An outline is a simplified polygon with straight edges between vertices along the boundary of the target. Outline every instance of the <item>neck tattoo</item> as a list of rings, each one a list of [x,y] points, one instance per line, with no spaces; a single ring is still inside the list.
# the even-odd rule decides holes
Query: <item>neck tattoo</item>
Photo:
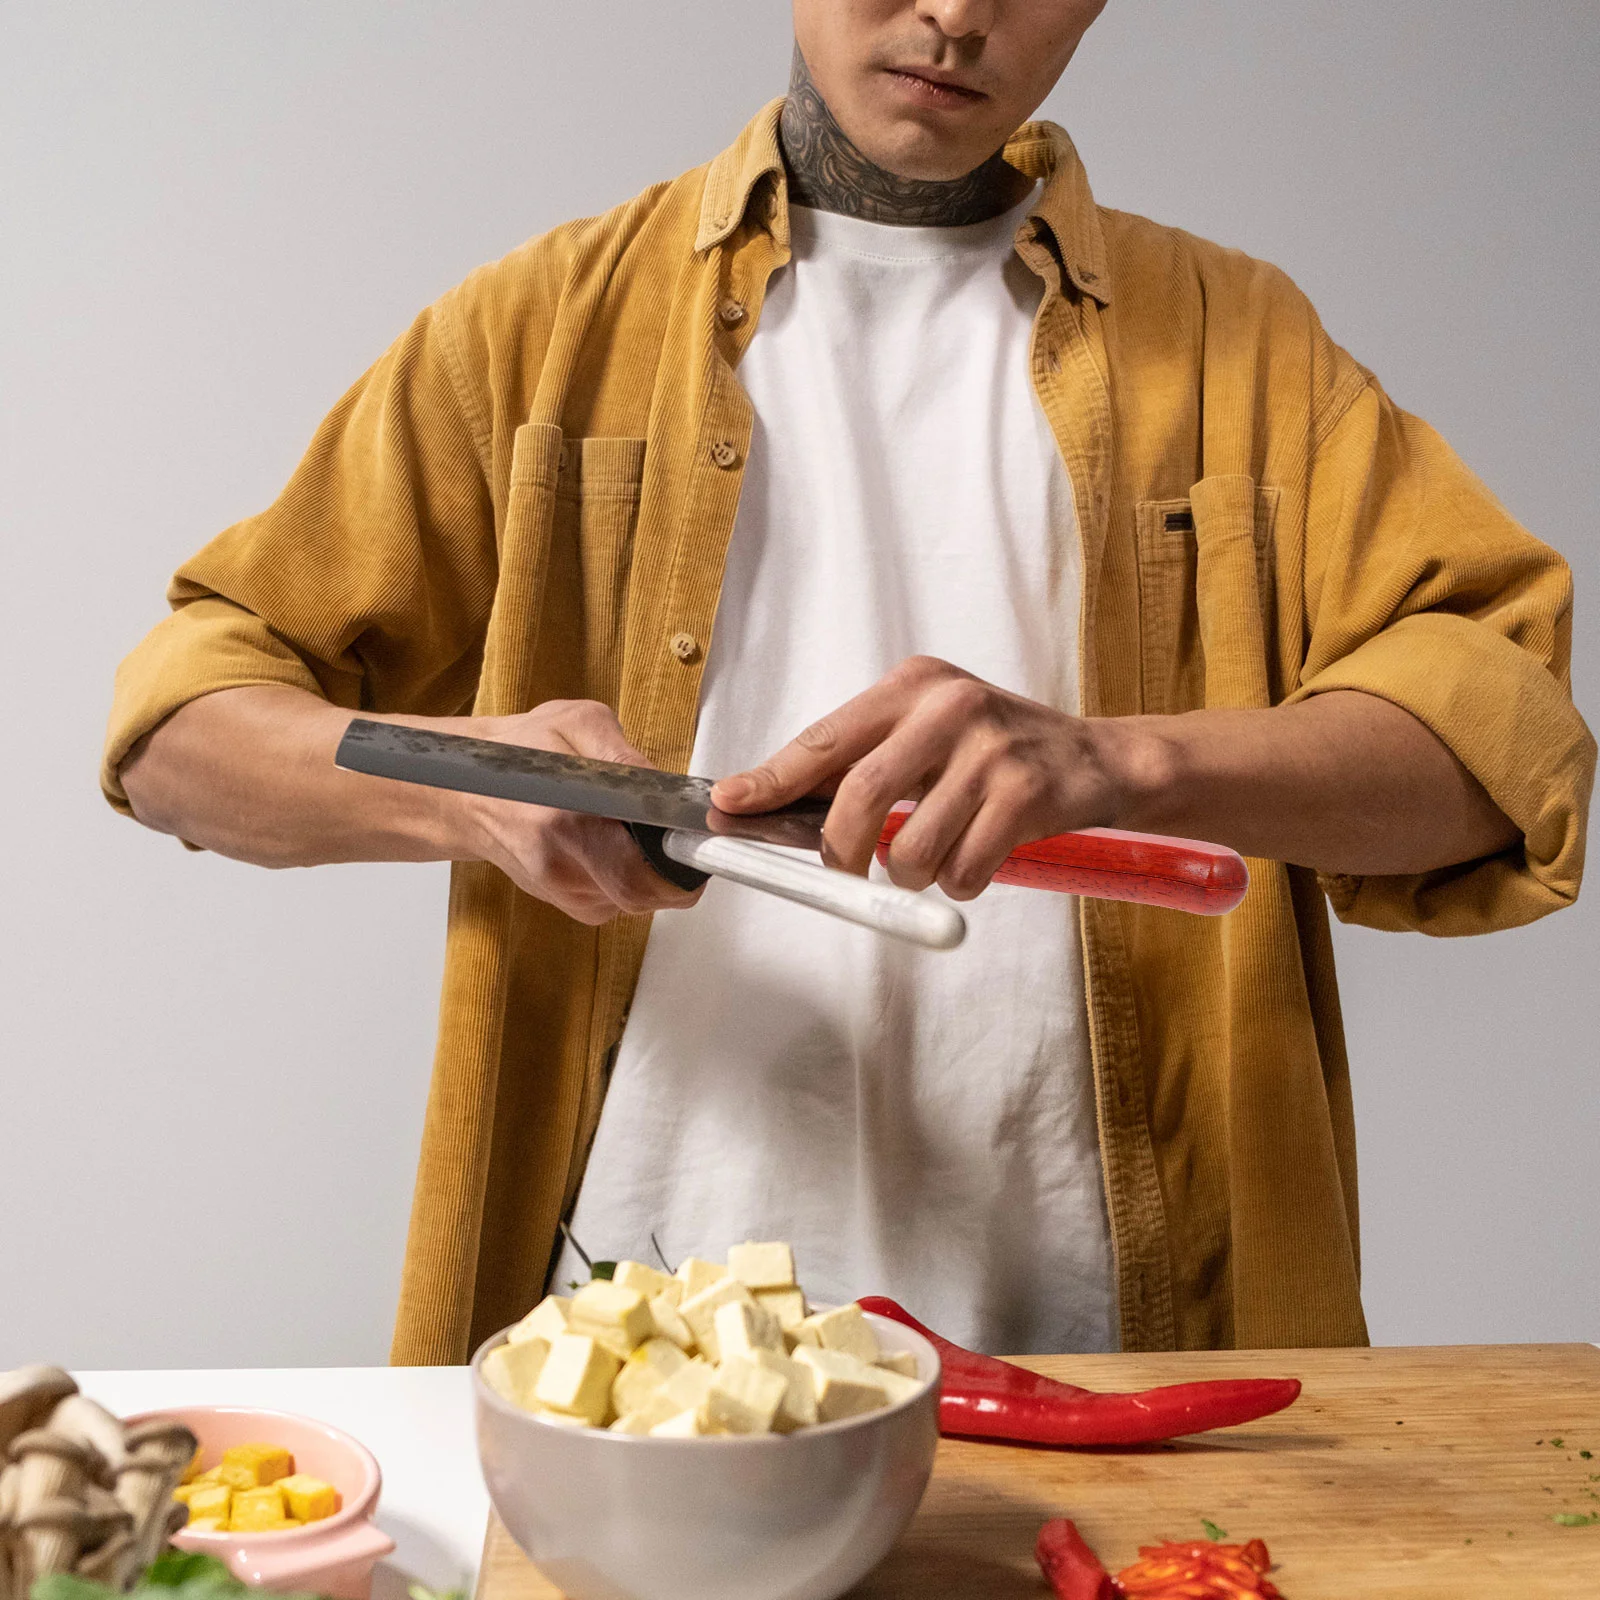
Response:
[[[1026,191],[1028,181],[997,152],[976,170],[952,181],[910,179],[891,173],[869,160],[848,138],[814,85],[798,46],[794,54],[791,81],[781,118],[780,131],[791,203],[862,218],[871,222],[907,226],[959,226],[989,220],[1016,204]]]

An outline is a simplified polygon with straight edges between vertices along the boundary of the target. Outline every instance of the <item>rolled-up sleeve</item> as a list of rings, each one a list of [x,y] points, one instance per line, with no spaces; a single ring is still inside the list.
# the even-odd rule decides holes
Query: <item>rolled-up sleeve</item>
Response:
[[[1518,926],[1573,903],[1579,891],[1597,747],[1570,693],[1572,584],[1567,563],[1518,525],[1430,427],[1394,406],[1376,383],[1369,383],[1329,429],[1316,452],[1307,504],[1304,571],[1307,650],[1300,684],[1291,701],[1335,690],[1366,691],[1407,709],[1447,745],[1522,833],[1521,841],[1496,856],[1410,876],[1325,877],[1324,886],[1341,921],[1450,937]]]
[[[167,591],[171,612],[119,667],[101,771],[102,790],[114,808],[130,811],[118,772],[133,746],[181,706],[207,693],[253,684],[291,684],[352,708],[443,714],[458,712],[471,698],[496,577],[494,514],[485,466],[487,444],[452,339],[446,301],[424,313],[343,398],[321,426],[283,493],[269,509],[226,530],[181,568]]]

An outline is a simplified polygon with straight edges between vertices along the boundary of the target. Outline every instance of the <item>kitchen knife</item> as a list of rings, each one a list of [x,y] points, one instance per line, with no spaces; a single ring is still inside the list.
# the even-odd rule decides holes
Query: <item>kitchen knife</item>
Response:
[[[335,761],[349,770],[624,820],[655,866],[674,882],[695,887],[706,870],[726,876],[735,858],[757,875],[777,860],[824,877],[818,891],[883,890],[904,898],[887,902],[906,909],[950,911],[954,908],[757,848],[769,844],[818,850],[829,801],[811,798],[766,814],[736,815],[719,811],[710,801],[711,780],[356,718],[344,736]],[[1021,845],[1004,863],[993,881],[1213,915],[1231,910],[1241,900],[1249,883],[1245,863],[1235,852],[1212,843],[1092,828]],[[880,860],[910,811],[902,805],[889,816],[878,847]],[[833,904],[820,908],[865,921]],[[756,846],[759,853],[731,849],[735,844]],[[696,870],[689,876],[675,870],[685,864]],[[884,927],[902,938],[916,934]]]

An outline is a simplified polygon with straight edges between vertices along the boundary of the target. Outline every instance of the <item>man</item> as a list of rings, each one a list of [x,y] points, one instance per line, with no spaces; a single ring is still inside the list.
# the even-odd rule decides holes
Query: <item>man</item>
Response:
[[[279,502],[204,549],[173,582],[173,613],[123,666],[107,755],[106,793],[153,828],[258,863],[454,860],[442,1025],[394,1354],[399,1361],[454,1360],[573,1269],[552,1257],[559,1218],[598,1254],[719,1254],[742,1236],[792,1236],[815,1293],[893,1292],[957,1339],[1005,1350],[1362,1342],[1352,1114],[1323,896],[1349,921],[1447,934],[1515,926],[1576,897],[1595,747],[1568,696],[1569,580],[1562,561],[1515,526],[1427,426],[1397,410],[1276,271],[1173,230],[1097,207],[1066,135],[1025,121],[1052,87],[1105,0],[796,0],[795,81],[716,162],[488,266],[425,313],[333,412]],[[836,866],[864,871],[888,807],[920,801],[888,857],[896,881],[972,901],[969,943],[946,957],[910,952],[721,883],[695,901],[653,876],[620,826],[353,776],[330,760],[351,709],[593,756],[720,774],[719,804],[749,810],[836,787],[826,844]],[[1219,839],[1256,858],[1250,897],[1222,920],[984,886],[1018,842],[1096,824]]]

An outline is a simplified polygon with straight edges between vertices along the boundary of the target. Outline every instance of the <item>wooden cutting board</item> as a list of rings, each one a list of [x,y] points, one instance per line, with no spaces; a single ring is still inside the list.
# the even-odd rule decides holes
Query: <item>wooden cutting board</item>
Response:
[[[1049,1593],[1031,1558],[1037,1529],[1049,1516],[1070,1515],[1113,1572],[1133,1560],[1141,1541],[1200,1538],[1207,1517],[1236,1539],[1265,1538],[1286,1600],[1600,1600],[1600,1524],[1564,1528],[1552,1515],[1600,1512],[1600,1350],[1583,1345],[1031,1357],[1021,1364],[1092,1388],[1131,1389],[1212,1376],[1299,1375],[1306,1391],[1291,1410],[1245,1428],[1135,1450],[1057,1451],[941,1440],[933,1482],[908,1533],[851,1600],[1040,1600]],[[492,1517],[476,1600],[561,1600]]]

